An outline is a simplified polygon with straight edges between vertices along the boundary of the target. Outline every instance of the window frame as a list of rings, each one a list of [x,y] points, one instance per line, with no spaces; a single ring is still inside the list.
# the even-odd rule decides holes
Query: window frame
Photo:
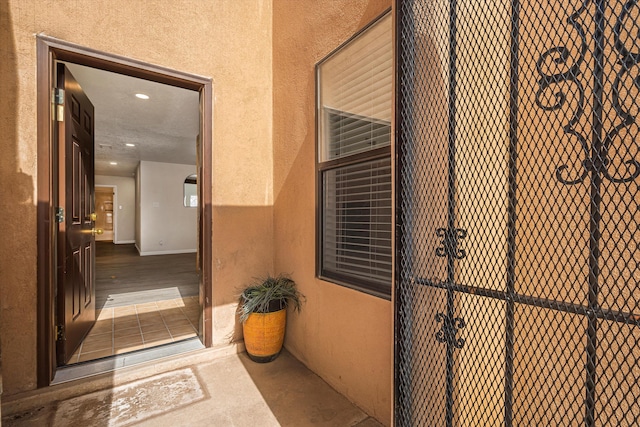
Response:
[[[315,232],[316,264],[316,278],[381,298],[391,300],[393,276],[393,268],[391,268],[391,277],[388,285],[383,287],[365,280],[331,271],[323,270],[323,226],[324,222],[323,173],[329,170],[351,165],[360,164],[371,161],[389,159],[393,170],[392,148],[394,135],[393,130],[393,120],[390,121],[390,144],[370,150],[329,160],[322,161],[321,154],[323,143],[320,139],[320,127],[323,126],[321,114],[321,96],[320,67],[326,61],[369,29],[391,14],[391,8],[389,8],[316,63],[314,68],[315,76],[315,154],[316,228]],[[390,231],[393,235],[393,214],[391,214]],[[391,256],[394,257],[393,250],[393,236],[391,240]],[[392,175],[391,190],[393,199],[393,173]],[[392,211],[394,204],[392,199],[391,204]]]
[[[183,186],[183,207],[188,208],[197,208],[198,206],[199,199],[197,174],[191,174],[184,179]],[[190,200],[188,205],[187,202],[187,184],[196,186],[195,187],[196,205],[192,205]]]

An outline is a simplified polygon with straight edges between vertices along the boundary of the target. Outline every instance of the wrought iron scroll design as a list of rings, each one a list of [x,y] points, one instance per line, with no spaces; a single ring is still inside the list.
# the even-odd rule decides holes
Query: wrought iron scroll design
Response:
[[[459,241],[463,239],[467,236],[467,231],[463,229],[451,227],[449,228],[437,228],[436,235],[441,238],[441,246],[437,248],[435,252],[438,257],[446,257],[448,260],[448,282],[453,284],[453,261],[462,259],[466,257],[466,250],[459,248]],[[434,335],[437,341],[453,348],[461,349],[466,341],[462,338],[456,338],[458,330],[465,327],[465,323],[463,319],[459,317],[454,317],[453,312],[453,290],[449,288],[447,299],[447,314],[439,312],[435,315],[435,320],[439,323],[443,323],[442,328]],[[454,215],[450,211],[449,215]]]
[[[465,423],[473,410],[461,396],[471,385],[484,390],[487,383],[498,397],[501,386],[478,375],[465,383],[456,371],[463,368],[464,357],[456,358],[478,347],[492,346],[490,363],[504,367],[504,427],[525,423],[530,411],[514,403],[537,388],[517,379],[536,374],[518,348],[534,348],[535,343],[517,332],[530,321],[518,315],[525,306],[580,320],[583,347],[578,356],[585,365],[577,367],[583,379],[570,383],[583,413],[582,426],[596,427],[599,406],[627,405],[628,401],[604,402],[602,371],[612,356],[602,332],[612,323],[640,328],[640,316],[615,309],[602,304],[602,275],[600,267],[612,251],[601,251],[615,235],[602,231],[613,227],[608,210],[621,207],[608,204],[621,203],[607,193],[620,194],[640,181],[639,129],[638,116],[640,76],[640,48],[638,0],[592,0],[554,1],[553,13],[521,0],[511,0],[510,59],[507,235],[505,287],[458,283],[457,267],[472,254],[465,236],[474,232],[462,222],[466,207],[458,203],[456,148],[466,134],[457,132],[458,124],[472,119],[475,106],[460,105],[466,91],[456,91],[457,79],[466,75],[457,71],[457,48],[462,38],[478,41],[472,50],[479,55],[488,54],[473,34],[457,31],[457,0],[449,1],[449,17],[417,12],[416,4],[427,9],[429,0],[398,2],[398,118],[398,224],[396,288],[397,352],[396,424],[406,426],[430,422],[450,426]],[[541,187],[527,189],[528,178],[545,185],[549,179],[565,189],[579,187],[584,200],[570,199],[569,204],[585,203],[590,217],[579,226],[580,241],[570,241],[568,247],[587,252],[588,276],[581,284],[587,301],[569,301],[549,295],[531,295],[528,288],[516,287],[520,255],[541,255],[547,246],[528,245],[530,238],[521,239],[520,231],[545,229],[538,219],[525,216],[519,196],[539,192]],[[423,126],[414,126],[414,120],[433,117],[419,102],[439,90],[448,92],[448,174],[437,189],[418,187],[424,160],[421,155]],[[573,157],[554,161],[551,176],[540,176],[530,169],[533,161],[546,167],[552,159],[551,153],[529,152],[528,134],[536,132],[535,123],[526,122],[527,115],[538,112],[559,120],[553,136],[567,144]],[[448,85],[432,89],[423,75],[431,61],[420,48],[419,25],[434,24],[434,34],[449,34]],[[487,333],[476,334],[467,327],[474,310],[488,305],[505,313],[496,323],[504,326],[503,340]],[[557,43],[555,36],[530,60],[528,38],[546,30],[538,24],[563,13],[561,25],[567,26],[567,40]],[[429,230],[431,239],[422,236],[419,225],[425,220],[423,207],[434,207],[445,221]],[[445,378],[441,381],[424,380],[414,374],[424,366],[438,370]],[[442,261],[428,265],[427,274],[420,274],[425,251]],[[440,402],[423,406],[425,394],[433,392]],[[437,204],[413,197],[418,193],[438,197]],[[553,209],[562,206],[562,200],[538,201]],[[438,347],[438,352],[423,351],[425,342]],[[486,229],[503,233],[502,224],[495,223]],[[473,201],[485,195],[475,192],[463,195]],[[483,270],[493,268],[491,263],[469,265]],[[574,267],[557,260],[556,266],[570,270]],[[427,287],[429,292],[416,292],[417,285]],[[529,68],[537,67],[531,83]],[[539,22],[532,13],[546,14]],[[616,391],[616,398],[632,391]],[[566,419],[559,409],[553,416]],[[476,393],[476,402],[488,394]],[[465,5],[465,13],[475,8]],[[432,321],[422,322],[425,315]],[[482,5],[491,9],[489,1]],[[556,391],[556,398],[565,393]]]
[[[466,230],[457,228],[451,228],[447,229],[443,228],[438,228],[436,231],[436,235],[442,239],[442,246],[436,248],[436,255],[440,257],[448,257],[456,259],[463,259],[466,255],[466,250],[458,248],[459,240],[466,238],[467,233]]]
[[[632,52],[626,47],[622,36],[625,20],[630,19],[629,15],[632,8],[637,6],[638,0],[631,0],[626,3],[617,18],[613,28],[615,49],[619,55],[618,62],[620,69],[616,74],[611,93],[611,103],[615,112],[622,121],[607,131],[602,129],[602,117],[596,118],[593,124],[593,137],[590,145],[587,137],[576,128],[585,112],[585,88],[581,80],[583,76],[582,68],[588,49],[587,35],[580,21],[592,2],[596,4],[596,12],[594,16],[596,27],[594,36],[596,40],[604,37],[604,10],[606,1],[585,0],[579,9],[568,18],[567,23],[577,31],[580,44],[577,57],[572,57],[571,50],[566,46],[555,46],[542,53],[536,64],[537,71],[540,76],[538,83],[539,88],[535,95],[535,101],[538,107],[546,111],[553,111],[563,108],[567,103],[568,91],[561,86],[571,85],[574,89],[573,94],[577,96],[575,111],[568,123],[563,126],[564,133],[578,140],[585,157],[581,164],[583,169],[577,177],[570,177],[568,164],[559,165],[556,170],[556,177],[562,184],[573,185],[583,183],[591,171],[614,183],[626,183],[634,181],[640,174],[640,162],[635,159],[627,159],[622,162],[627,168],[622,175],[612,174],[610,170],[611,160],[609,153],[615,140],[620,137],[621,131],[635,123],[635,117],[623,107],[621,96],[621,86],[631,75],[632,71],[638,72],[638,64],[640,60],[640,52]],[[594,106],[599,103],[601,112],[604,93],[602,79],[596,79],[594,90]],[[595,73],[603,73],[604,65],[596,47],[594,51],[596,67]],[[545,102],[545,92],[554,87],[556,91],[553,95],[555,102],[549,103]],[[550,62],[566,70],[562,72],[554,73],[548,72]],[[631,80],[636,88],[640,89],[640,74]],[[598,19],[599,14],[603,15]]]
[[[445,343],[459,349],[462,348],[465,342],[464,338],[456,338],[458,330],[465,327],[465,323],[463,319],[458,317],[452,317],[440,312],[435,315],[436,322],[443,323],[441,330],[436,333],[436,340],[441,343]]]
[[[598,355],[598,319],[596,313],[603,311],[599,304],[600,249],[602,213],[602,185],[605,179],[616,184],[630,183],[640,176],[640,163],[634,158],[621,159],[621,164],[626,165],[622,173],[611,173],[613,163],[610,154],[615,140],[619,139],[623,130],[635,124],[635,117],[623,107],[622,90],[629,97],[629,78],[633,86],[640,90],[640,76],[632,77],[632,71],[638,72],[640,53],[631,52],[625,45],[623,36],[625,21],[633,19],[629,16],[632,8],[637,7],[638,0],[627,0],[622,10],[615,18],[613,29],[614,47],[619,69],[615,74],[610,95],[605,91],[606,26],[607,22],[606,13],[608,4],[607,0],[584,0],[581,6],[567,19],[567,23],[577,31],[580,44],[578,58],[572,58],[571,50],[565,46],[556,46],[544,52],[535,64],[540,77],[538,82],[539,88],[535,96],[536,105],[549,113],[567,106],[567,91],[562,89],[562,85],[573,87],[575,111],[568,123],[563,126],[564,133],[578,140],[585,156],[581,163],[582,170],[577,177],[572,178],[567,164],[560,165],[556,170],[556,180],[566,185],[582,184],[589,175],[590,198],[589,203],[590,211],[588,299],[587,326],[586,332],[585,425],[589,427],[595,426],[596,410],[596,390]],[[577,129],[577,124],[584,120],[586,93],[582,80],[592,77],[593,87],[591,91],[591,141]],[[588,22],[586,18],[591,18],[594,28],[592,38],[593,44],[593,63],[583,67],[589,47],[586,32],[581,22]],[[613,125],[611,129],[604,129],[604,114],[614,113],[618,123]],[[552,86],[556,88],[555,103],[546,104],[543,100]],[[565,72],[551,73],[544,72],[552,61]],[[609,101],[613,111],[605,111],[605,99],[609,95]],[[593,76],[584,76],[583,70],[593,71]],[[593,16],[586,16],[593,4]]]

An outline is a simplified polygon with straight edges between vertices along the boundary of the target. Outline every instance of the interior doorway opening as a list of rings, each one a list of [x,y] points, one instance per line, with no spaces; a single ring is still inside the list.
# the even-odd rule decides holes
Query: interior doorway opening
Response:
[[[114,210],[114,206],[117,206],[117,186],[106,186],[95,184],[95,205],[96,219],[95,224],[96,228],[103,231],[102,234],[96,235],[96,241],[102,241],[115,243],[117,241],[116,236],[116,229],[115,229],[117,210]]]
[[[94,273],[96,322],[80,342],[67,343],[70,349],[58,362],[60,366],[77,364],[198,338],[202,332],[199,302],[199,272],[196,260],[198,228],[197,210],[184,208],[181,182],[186,172],[197,177],[196,145],[200,128],[199,92],[68,62],[62,62],[94,106],[94,188],[95,266]],[[118,184],[122,190],[122,197],[117,201]],[[118,236],[116,230],[118,223],[122,226]]]
[[[113,55],[95,51],[45,36],[38,36],[38,94],[39,184],[38,275],[39,283],[38,306],[38,386],[51,385],[58,368],[68,364],[113,357],[125,352],[145,350],[152,345],[165,345],[186,339],[197,340],[206,346],[211,346],[211,277],[210,264],[202,261],[211,258],[211,80]],[[199,178],[198,196],[200,203],[192,211],[193,246],[186,248],[166,248],[180,238],[175,236],[155,238],[161,250],[145,247],[142,237],[145,218],[142,208],[145,202],[157,211],[170,209],[164,201],[145,198],[141,188],[143,169],[153,172],[154,164],[143,166],[143,162],[163,164],[162,157],[129,159],[137,163],[136,170],[129,178],[134,181],[135,198],[128,208],[134,213],[134,234],[123,238],[126,231],[122,225],[127,209],[120,186],[104,181],[93,189],[117,188],[115,198],[103,200],[92,207],[103,208],[100,228],[97,220],[91,232],[106,239],[96,239],[96,323],[72,356],[62,358],[56,352],[56,345],[60,338],[60,315],[57,302],[65,293],[60,286],[58,261],[55,248],[60,238],[56,222],[51,217],[58,204],[60,169],[64,167],[58,157],[58,145],[51,106],[55,101],[56,64],[62,62],[76,68],[80,67],[177,89],[191,91],[196,95],[197,135],[192,136],[193,164],[189,167]],[[96,139],[96,175],[110,176],[100,171],[100,150],[112,150],[114,145],[104,140],[118,142],[130,149],[136,144],[106,134],[103,140]],[[173,286],[157,286],[161,281],[150,272],[174,281]],[[181,179],[176,182],[181,193],[175,202],[182,207],[182,188],[184,176],[180,171]],[[139,332],[134,338],[121,335],[124,329]],[[121,180],[131,172],[110,175]],[[164,229],[170,231],[174,228],[171,223],[164,223]],[[109,166],[116,166],[120,161],[108,160]],[[114,128],[127,128],[116,120]],[[99,213],[94,211],[90,217],[97,219]],[[161,137],[155,133],[152,138],[157,142]],[[101,337],[91,339],[94,332]],[[98,106],[96,115],[101,114]]]

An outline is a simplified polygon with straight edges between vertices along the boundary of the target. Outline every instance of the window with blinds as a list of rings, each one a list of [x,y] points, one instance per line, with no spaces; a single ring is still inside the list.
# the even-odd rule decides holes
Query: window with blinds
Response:
[[[318,173],[318,201],[320,205],[318,223],[318,276],[331,281],[384,297],[390,297],[392,270],[391,235],[391,160],[390,156],[391,128],[393,60],[391,15],[387,13],[344,44],[317,65]]]

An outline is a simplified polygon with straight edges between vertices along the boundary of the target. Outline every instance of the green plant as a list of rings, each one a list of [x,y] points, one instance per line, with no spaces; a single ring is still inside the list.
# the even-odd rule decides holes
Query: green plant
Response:
[[[281,274],[275,277],[269,275],[265,278],[256,278],[253,283],[243,290],[240,297],[240,303],[238,309],[240,320],[243,324],[251,313],[265,313],[269,312],[271,303],[275,301],[280,301],[286,307],[291,303],[295,310],[299,312],[305,297],[298,290],[294,281],[286,275]]]

